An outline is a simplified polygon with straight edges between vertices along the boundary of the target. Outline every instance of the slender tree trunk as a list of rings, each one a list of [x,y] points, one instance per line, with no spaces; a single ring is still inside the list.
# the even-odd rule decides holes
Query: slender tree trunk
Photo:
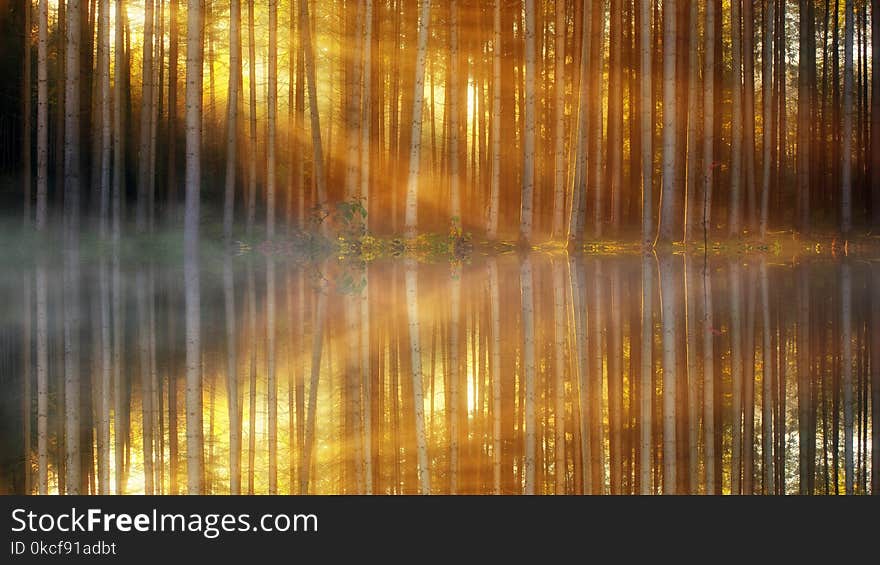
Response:
[[[664,28],[663,41],[663,170],[660,219],[657,240],[669,244],[675,237],[676,220],[675,215],[677,197],[676,190],[676,169],[675,165],[676,143],[676,67],[676,0],[665,0],[663,8],[663,24]]]
[[[273,239],[275,234],[276,166],[276,132],[277,110],[277,18],[278,0],[269,0],[269,48],[268,83],[268,110],[267,114],[268,128],[267,153],[266,206],[266,222],[267,238]]]
[[[100,158],[99,189],[100,199],[99,203],[100,233],[103,238],[107,237],[109,228],[111,168],[111,134],[112,128],[110,110],[111,93],[110,88],[110,0],[100,0],[99,4],[98,57],[100,116],[101,131],[100,136]]]
[[[144,11],[143,48],[141,105],[140,114],[140,137],[138,167],[137,202],[136,209],[136,229],[140,232],[146,230],[148,212],[148,206],[152,207],[152,202],[148,202],[148,188],[150,173],[150,148],[152,120],[153,74],[153,0],[145,0]]]
[[[361,135],[360,158],[360,196],[362,200],[362,204],[367,213],[363,226],[368,229],[370,218],[370,197],[372,150],[371,146],[372,136],[373,104],[372,97],[373,57],[373,21],[374,17],[373,0],[364,0],[363,62],[362,71],[363,82],[361,106]],[[378,88],[384,88],[384,84],[380,83]],[[367,476],[368,482],[371,477],[369,472]]]
[[[48,93],[48,0],[39,0],[38,11],[38,59],[37,82],[37,169],[36,210],[35,227],[39,232],[46,228],[47,215],[48,163],[49,100]]]
[[[65,40],[64,139],[64,207],[67,226],[71,234],[78,233],[80,186],[80,113],[81,109],[80,78],[81,0],[67,0],[66,13]]]
[[[323,210],[327,202],[323,149],[321,139],[320,121],[318,109],[314,50],[312,46],[310,21],[308,9],[308,0],[299,0],[299,31],[305,58],[306,76],[308,83],[308,102],[310,110],[310,121],[313,150],[313,169],[312,173],[317,190],[317,207]]]
[[[186,75],[186,180],[184,265],[186,352],[186,414],[188,494],[201,494],[203,486],[202,445],[202,406],[201,361],[199,255],[199,218],[201,131],[202,106],[201,95],[202,63],[201,0],[188,0]]]
[[[554,261],[552,267],[554,306],[554,389],[555,396],[554,413],[555,434],[554,443],[555,494],[565,494],[567,471],[566,465],[565,434],[565,383],[566,369],[569,365],[568,352],[566,348],[567,322],[565,297],[564,264],[560,261]]]
[[[640,86],[640,120],[641,130],[642,208],[642,237],[643,245],[647,247],[653,244],[654,233],[653,172],[653,116],[654,104],[652,78],[653,80],[651,42],[651,8],[652,0],[639,0],[640,12],[640,65],[641,69]],[[707,4],[707,14],[709,9]]]
[[[773,131],[770,125],[774,123],[773,110],[772,82],[773,72],[772,41],[773,43],[775,18],[774,9],[774,0],[767,0],[764,16],[764,39],[762,47],[762,73],[763,123],[767,124],[763,129],[763,148],[762,179],[759,232],[761,239],[765,239],[769,220],[769,195],[771,187]]]
[[[612,232],[616,235],[620,227],[623,197],[623,172],[622,168],[623,156],[623,102],[624,96],[622,76],[623,64],[621,59],[622,49],[622,35],[623,29],[621,0],[611,0],[610,9],[609,95],[608,100],[608,191],[611,197],[611,224]]]
[[[420,323],[417,278],[418,274],[418,266],[414,259],[407,259],[405,275],[407,313],[410,342],[412,371],[412,380],[415,422],[415,435],[417,447],[418,474],[420,494],[431,494],[428,448],[425,433],[424,398],[422,383],[423,379],[421,357]],[[422,0],[426,5],[430,0]]]
[[[741,0],[731,0],[732,50],[732,73],[731,146],[730,193],[728,228],[730,237],[738,237],[742,230],[742,150],[743,131],[742,42],[742,31]]]
[[[257,130],[256,101],[256,63],[255,40],[254,7],[254,0],[248,0],[248,20],[249,78],[249,132],[248,155],[248,180],[246,222],[246,231],[248,235],[252,235],[256,214],[257,168]]]
[[[700,92],[699,73],[698,46],[700,42],[699,33],[699,3],[691,1],[689,5],[688,72],[688,104],[687,117],[686,182],[684,229],[684,243],[692,243],[697,229],[698,187],[702,179],[699,173],[700,168],[700,157],[698,149],[699,123],[699,96]]]
[[[676,402],[677,367],[676,354],[677,344],[678,306],[673,261],[678,259],[673,256],[660,257],[661,300],[663,335],[662,343],[663,391],[663,494],[673,494],[677,493],[676,442],[677,437]]]
[[[853,53],[855,24],[854,13],[854,1],[846,1],[845,41],[844,50],[843,125],[841,147],[841,231],[844,236],[849,235],[852,229],[852,181],[853,123],[854,105],[853,100],[854,88]]]
[[[30,227],[32,223],[33,180],[32,173],[32,65],[31,61],[33,32],[32,16],[33,6],[32,0],[25,0],[23,7],[24,15],[24,21],[22,38],[23,42],[22,79],[22,94],[21,98],[22,110],[22,155],[23,221],[25,227]]]
[[[798,86],[797,167],[798,213],[799,211],[798,226],[802,233],[807,233],[810,228],[809,224],[810,216],[810,190],[811,124],[812,117],[811,102],[811,68],[809,56],[799,57],[798,80]],[[809,20],[812,12],[809,7],[809,0],[800,0],[799,47],[799,53],[806,54],[809,43],[810,25]]]
[[[36,364],[37,386],[37,413],[38,493],[42,495],[48,494],[48,474],[49,460],[48,453],[49,433],[48,429],[49,397],[48,350],[48,302],[47,277],[45,261],[41,260],[37,265],[36,280]],[[45,4],[45,0],[41,4],[40,9],[42,13]]]
[[[459,145],[460,129],[459,118],[460,114],[459,103],[459,97],[461,90],[459,82],[460,68],[459,35],[459,8],[457,0],[451,0],[449,7],[450,13],[449,80],[449,150],[448,154],[450,183],[450,219],[453,224],[461,225],[462,218],[459,157],[460,153]]]
[[[491,256],[488,265],[488,278],[491,319],[491,336],[490,353],[491,357],[490,372],[493,390],[492,410],[493,422],[492,444],[493,470],[493,494],[501,494],[502,456],[502,423],[501,352],[502,346],[500,312],[500,298],[497,259]]]
[[[853,381],[852,377],[853,367],[852,344],[852,292],[851,265],[845,261],[841,267],[840,297],[841,301],[841,344],[841,354],[840,358],[843,393],[844,415],[844,450],[845,472],[845,493],[851,496],[854,492],[854,478],[853,445],[854,417],[853,410]],[[847,1],[847,33],[851,35],[850,29],[852,13],[851,3]]]
[[[704,409],[703,416],[704,428],[704,454],[705,494],[716,494],[715,443],[715,418],[714,405],[715,401],[714,354],[714,325],[711,272],[707,260],[704,260],[702,277],[703,281],[703,372],[704,382],[703,387]]]
[[[231,0],[229,36],[230,40],[229,54],[230,67],[228,84],[226,164],[224,191],[224,235],[227,244],[231,243],[234,213],[235,178],[237,166],[238,128],[238,88],[241,75],[240,7],[239,0]]]
[[[536,441],[538,436],[536,431],[537,421],[535,413],[535,402],[536,356],[534,299],[532,267],[530,259],[527,255],[520,263],[520,278],[522,298],[522,323],[524,340],[522,366],[525,393],[525,447],[523,464],[524,468],[524,489],[523,494],[531,495],[536,494]]]
[[[651,480],[653,432],[652,423],[654,410],[653,405],[654,398],[653,371],[654,364],[653,357],[654,330],[653,305],[654,284],[653,280],[654,260],[652,256],[646,253],[642,256],[641,307],[641,338],[639,395],[640,403],[639,411],[640,429],[640,494],[653,494],[653,486]]]
[[[763,355],[762,374],[762,437],[763,471],[762,494],[774,494],[773,439],[774,435],[773,416],[773,393],[772,388],[774,380],[773,368],[772,335],[769,295],[769,281],[766,261],[763,257],[760,264],[760,281],[763,341],[762,346]],[[772,15],[772,0],[766,12]],[[772,38],[772,29],[769,34]],[[770,83],[761,81],[766,85]],[[774,21],[771,16],[770,21]]]
[[[276,376],[276,298],[275,261],[274,256],[268,255],[266,266],[266,310],[267,362],[267,380],[268,446],[269,463],[268,476],[268,488],[269,494],[277,494],[278,487],[277,482],[277,410],[278,386]]]
[[[536,63],[535,28],[535,0],[525,0],[525,26],[524,30],[525,52],[525,83],[524,87],[525,93],[523,133],[523,147],[524,153],[519,238],[523,243],[528,244],[532,242],[535,177],[536,134],[535,85]]]
[[[708,239],[711,228],[711,217],[715,164],[714,160],[715,134],[715,85],[716,67],[715,54],[716,40],[715,36],[716,22],[716,5],[714,0],[710,0],[705,7],[704,35],[705,39],[704,50],[703,91],[703,165],[704,177],[702,207],[702,224],[704,245],[708,245]]]
[[[747,204],[747,223],[750,232],[754,232],[757,227],[758,211],[756,200],[755,173],[755,101],[754,54],[754,25],[755,21],[754,6],[754,0],[744,0],[743,7],[743,99],[744,109],[743,144],[744,176]]]
[[[555,41],[554,52],[555,63],[554,76],[554,110],[555,114],[554,135],[555,139],[554,154],[554,194],[552,224],[552,237],[557,240],[564,237],[564,217],[566,193],[565,188],[566,169],[565,150],[565,77],[566,5],[565,0],[556,0],[556,17],[554,25],[554,37]]]
[[[422,119],[424,92],[424,75],[427,52],[429,17],[431,0],[422,0],[421,12],[418,28],[418,42],[413,94],[411,140],[409,159],[409,168],[406,192],[405,234],[407,238],[414,238],[418,228],[418,189],[419,183],[422,128]],[[427,476],[422,477],[427,480]]]
[[[487,222],[487,236],[491,241],[497,238],[498,221],[500,204],[501,158],[501,100],[502,96],[501,51],[501,8],[502,0],[494,0],[493,11],[492,66],[492,130],[491,134],[492,142],[492,169],[491,173],[489,207]]]
[[[124,29],[124,0],[116,0],[115,11],[115,39],[114,43],[115,55],[114,83],[113,92],[113,158],[112,199],[111,206],[112,224],[114,243],[118,244],[121,229],[122,217],[122,200],[125,187],[125,131],[124,102],[125,98],[124,82],[122,74],[125,57]]]
[[[880,0],[871,0],[871,27],[872,55],[871,59],[872,65],[871,90],[871,128],[870,137],[871,163],[869,168],[871,192],[872,226],[874,232],[880,231],[880,81],[875,77],[873,63],[880,60],[880,12]],[[875,486],[874,492],[878,492]]]

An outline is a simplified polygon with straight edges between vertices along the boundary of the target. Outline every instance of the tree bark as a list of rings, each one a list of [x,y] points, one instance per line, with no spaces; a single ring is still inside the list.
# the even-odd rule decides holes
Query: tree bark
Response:
[[[424,94],[424,75],[427,54],[428,32],[431,0],[422,0],[421,13],[419,18],[417,52],[413,93],[411,133],[408,176],[406,190],[405,236],[409,239],[415,238],[418,227],[418,189],[420,178],[422,123],[422,118]]]
[[[524,243],[529,245],[532,241],[534,196],[535,184],[536,129],[535,90],[536,49],[535,44],[535,0],[525,0],[525,26],[524,30],[525,52],[525,83],[524,88],[525,92],[523,138],[523,177],[522,184],[519,238]]]
[[[185,321],[186,343],[185,359],[186,365],[186,418],[188,494],[201,494],[203,486],[202,445],[202,406],[199,260],[199,218],[201,131],[202,105],[201,94],[202,65],[201,6],[200,0],[188,0],[187,29],[186,81],[186,183],[184,251]]]
[[[229,69],[227,111],[227,125],[226,164],[224,190],[224,235],[227,245],[231,243],[232,231],[234,219],[234,202],[237,161],[238,131],[238,88],[241,75],[240,0],[231,0],[229,36],[230,40],[229,55]]]
[[[674,230],[676,225],[675,213],[677,196],[676,191],[676,169],[675,164],[676,142],[676,85],[675,81],[676,51],[676,0],[665,0],[663,8],[663,24],[664,28],[663,41],[663,169],[660,218],[657,240],[664,243],[671,243],[675,236]]]
[[[853,100],[854,90],[853,52],[855,22],[853,1],[846,1],[846,8],[844,59],[843,120],[841,148],[841,231],[844,236],[848,236],[852,229],[853,220],[852,215],[852,162],[853,124],[854,104]]]

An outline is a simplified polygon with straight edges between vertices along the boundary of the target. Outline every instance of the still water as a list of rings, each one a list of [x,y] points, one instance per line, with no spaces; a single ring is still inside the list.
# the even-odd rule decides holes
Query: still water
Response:
[[[254,250],[206,256],[186,274],[183,260],[116,260],[108,253],[82,253],[78,259],[36,258],[2,270],[0,491],[32,493],[501,493],[505,494],[728,493],[872,493],[878,488],[878,364],[880,360],[880,263],[850,256],[765,254],[709,257],[679,255],[477,254],[463,261],[388,258],[367,263],[335,259],[313,263]],[[186,302],[195,298],[200,306],[187,315]]]

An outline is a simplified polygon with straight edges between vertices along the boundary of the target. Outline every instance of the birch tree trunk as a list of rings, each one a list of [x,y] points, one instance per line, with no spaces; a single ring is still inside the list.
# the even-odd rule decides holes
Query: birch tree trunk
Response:
[[[493,490],[496,495],[501,494],[502,454],[502,420],[501,357],[500,302],[497,258],[490,257],[488,265],[488,277],[491,323],[491,336],[490,353],[491,357],[490,372],[492,383],[493,442],[492,446],[493,476]]]
[[[308,8],[308,0],[299,0],[299,31],[305,58],[306,76],[308,83],[308,102],[310,110],[310,122],[313,150],[313,175],[317,192],[317,206],[323,211],[327,201],[323,149],[321,139],[320,119],[318,109],[315,64],[315,57],[312,45],[311,34],[311,27]],[[322,222],[322,230],[326,228]]]
[[[369,230],[370,214],[370,196],[372,152],[371,148],[373,107],[372,92],[373,61],[372,57],[373,45],[373,0],[364,0],[363,64],[362,73],[363,80],[361,114],[360,178],[360,195],[363,200],[362,204],[368,215],[364,219],[364,229]],[[384,88],[384,84],[380,84],[378,88]]]
[[[524,344],[522,366],[525,391],[525,421],[524,481],[524,494],[529,495],[536,494],[536,457],[537,423],[535,411],[536,348],[533,279],[531,260],[526,256],[520,264],[520,279],[522,298],[522,321]]]
[[[742,197],[741,193],[742,175],[743,106],[742,101],[742,33],[741,0],[731,0],[732,52],[732,77],[731,96],[732,102],[731,135],[730,201],[728,222],[729,236],[734,237],[741,235],[741,211]]]
[[[854,1],[846,1],[845,41],[844,48],[844,81],[843,104],[843,126],[841,146],[841,231],[844,236],[849,235],[852,229],[852,154],[853,120],[854,107],[853,100],[854,82],[853,59],[854,29],[855,24],[854,13]]]
[[[39,0],[38,9],[38,58],[37,81],[37,173],[35,226],[38,231],[42,231],[46,229],[47,213],[48,167],[48,119],[49,109],[48,86],[48,0]]]
[[[461,91],[459,84],[460,65],[459,40],[459,11],[458,0],[450,0],[450,38],[449,55],[450,59],[449,86],[448,94],[449,98],[449,150],[448,154],[450,183],[450,219],[453,224],[461,225],[461,198],[459,160],[460,153],[459,146],[460,125],[459,120],[460,113],[459,104],[459,95]]]
[[[418,189],[419,183],[422,128],[422,121],[424,90],[424,75],[427,52],[428,30],[431,0],[422,0],[421,12],[418,28],[417,56],[415,68],[411,132],[411,140],[408,176],[406,189],[405,236],[409,239],[415,238],[418,228]]]
[[[150,164],[151,144],[153,80],[153,0],[145,0],[144,7],[144,16],[141,102],[140,115],[140,138],[138,160],[138,173],[136,219],[136,228],[140,233],[146,229],[148,208],[152,206],[152,202],[148,202],[148,187],[151,170]]]
[[[502,0],[494,0],[493,11],[492,66],[493,71],[492,80],[492,168],[491,173],[489,207],[487,222],[487,238],[493,240],[497,238],[498,221],[500,202],[501,136],[501,100],[502,94],[501,86],[501,6]]]
[[[675,161],[676,147],[676,85],[675,80],[676,72],[676,0],[666,0],[663,4],[663,25],[664,29],[663,40],[663,167],[660,220],[657,238],[659,242],[668,243],[672,242],[675,236],[674,230],[676,225],[675,211],[677,198]]]
[[[226,165],[224,189],[224,235],[227,245],[231,243],[234,214],[234,201],[237,164],[238,126],[239,83],[241,76],[240,0],[231,0],[230,9],[230,20],[229,35],[230,39],[229,56],[230,66],[228,83]]]
[[[46,265],[42,260],[37,264],[36,281],[36,364],[37,386],[37,417],[38,493],[42,495],[48,494],[48,438],[49,385],[48,364],[48,298]],[[40,5],[41,18],[44,6],[45,0]]]
[[[414,259],[406,259],[405,270],[406,304],[410,343],[413,395],[415,422],[415,433],[417,448],[418,474],[420,494],[430,494],[431,490],[428,448],[425,432],[425,424],[422,365],[421,361],[420,326],[418,292],[418,265]],[[426,5],[430,0],[422,0]]]
[[[642,235],[643,245],[647,247],[652,246],[654,235],[653,216],[654,212],[653,195],[653,114],[654,106],[652,81],[653,77],[652,64],[652,35],[651,14],[652,0],[639,0],[640,18],[640,38],[641,42],[640,57],[641,74],[640,79],[640,116],[641,136],[642,210]],[[711,85],[711,80],[706,82]],[[707,14],[709,9],[707,4]]]
[[[653,494],[653,486],[651,481],[653,432],[652,426],[654,393],[653,382],[653,351],[654,335],[653,302],[654,287],[653,278],[654,261],[652,256],[646,253],[642,256],[641,337],[639,396],[640,402],[639,412],[640,428],[640,494]]]
[[[525,0],[525,26],[524,30],[525,50],[525,79],[524,90],[525,94],[523,136],[523,148],[524,152],[520,226],[519,235],[521,241],[526,244],[531,244],[532,240],[535,176],[536,136],[535,81],[536,67],[535,24],[535,0]]]
[[[269,240],[275,237],[276,208],[275,204],[276,176],[276,133],[277,111],[277,26],[277,16],[278,0],[269,0],[269,57],[268,80],[268,129],[267,152],[266,207],[266,214],[267,236]]]
[[[202,401],[201,368],[200,297],[199,254],[199,218],[201,130],[202,107],[201,94],[202,43],[201,28],[201,0],[188,0],[186,74],[186,179],[184,265],[186,356],[186,417],[188,494],[201,494],[203,482],[202,451]]]
[[[771,88],[773,73],[772,47],[773,43],[775,18],[774,7],[774,0],[767,0],[764,18],[765,25],[762,49],[762,72],[763,124],[774,124],[773,107],[773,97]],[[761,239],[765,239],[769,220],[769,198],[772,168],[773,127],[763,127],[763,139],[762,184],[760,210],[759,233]]]
[[[714,157],[715,131],[715,94],[714,90],[716,70],[715,51],[715,17],[715,1],[710,1],[705,4],[704,44],[703,125],[703,164],[704,178],[702,204],[702,224],[704,243],[707,247],[711,228],[711,216],[715,166]]]
[[[662,356],[663,416],[663,494],[676,494],[677,488],[676,433],[677,435],[676,405],[677,363],[676,358],[678,315],[678,306],[674,272],[673,260],[678,260],[673,256],[664,256],[659,259],[661,282],[661,308],[663,332],[662,346],[663,350]]]
[[[566,24],[565,19],[566,9],[565,0],[556,0],[556,17],[554,25],[554,37],[555,41],[554,50],[555,65],[554,72],[554,102],[555,114],[554,135],[555,139],[554,152],[554,194],[552,224],[552,238],[557,239],[565,237],[563,223],[566,193],[565,188],[566,169],[565,152],[565,56]]]
[[[699,93],[700,93],[698,47],[700,41],[699,34],[699,3],[691,1],[689,6],[688,71],[688,95],[686,164],[686,183],[684,229],[684,243],[693,243],[697,226],[697,196],[701,178],[699,174],[700,158],[698,149]]]

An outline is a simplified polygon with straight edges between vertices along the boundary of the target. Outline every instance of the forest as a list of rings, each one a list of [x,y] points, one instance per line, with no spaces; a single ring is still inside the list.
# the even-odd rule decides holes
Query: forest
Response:
[[[872,77],[880,45],[875,0],[267,0],[0,0],[0,297],[0,429],[0,493],[57,494],[877,494],[880,490],[880,142],[880,87]]]
[[[222,226],[226,238],[257,232],[272,239],[278,225],[289,231],[326,227],[337,206],[359,204],[369,232],[410,237],[455,226],[488,240],[573,243],[605,239],[665,243],[737,238],[766,239],[770,232],[866,233],[880,225],[879,145],[871,143],[880,127],[880,93],[871,73],[878,50],[874,2],[838,0],[714,0],[707,2],[664,0],[453,0],[269,1],[265,6],[237,0],[50,1],[4,0],[0,18],[4,75],[1,130],[4,209],[20,211],[26,223],[43,230],[57,215],[102,231],[129,225],[138,233],[179,224],[183,217]]]

